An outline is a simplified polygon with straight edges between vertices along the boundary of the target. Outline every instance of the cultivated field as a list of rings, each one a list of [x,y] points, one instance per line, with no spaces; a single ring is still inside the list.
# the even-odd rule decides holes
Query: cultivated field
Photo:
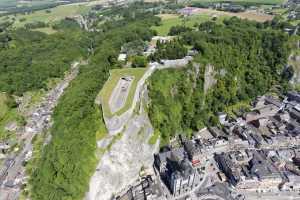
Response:
[[[58,0],[35,0],[29,1],[11,0],[0,0],[0,10],[6,10],[8,11],[15,8],[30,7],[43,6],[48,5],[52,5],[58,2]]]
[[[65,18],[66,17],[70,17],[75,15],[87,13],[90,8],[91,7],[89,7],[85,5],[75,5],[72,4],[68,5],[63,5],[50,9],[37,11],[33,13],[27,14],[17,14],[16,16],[12,15],[8,15],[9,19],[11,19],[15,18],[15,21],[14,26],[17,27],[21,27],[25,25],[27,23],[37,22],[39,21],[47,23],[52,23],[60,20]],[[0,22],[4,20],[6,20],[6,16],[0,18]]]
[[[119,115],[128,110],[132,104],[137,85],[138,81],[141,79],[144,74],[146,70],[146,68],[126,68],[122,69],[115,69],[110,71],[110,76],[108,80],[105,84],[100,93],[100,97],[103,110],[105,116],[109,117],[113,115],[114,114]],[[109,102],[111,96],[113,91],[120,79],[121,78],[126,76],[130,76],[134,77],[130,87],[128,97],[127,97],[125,105],[119,110],[115,113],[112,113],[110,109]]]

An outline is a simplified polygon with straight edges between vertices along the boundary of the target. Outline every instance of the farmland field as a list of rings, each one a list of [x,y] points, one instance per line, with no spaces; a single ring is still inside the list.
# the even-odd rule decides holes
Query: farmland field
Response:
[[[125,68],[123,69],[115,69],[110,71],[110,76],[108,80],[105,84],[100,93],[101,102],[104,115],[109,117],[113,115],[113,114],[120,115],[124,112],[128,110],[132,104],[137,85],[138,82],[144,74],[146,70],[146,68]],[[125,76],[132,76],[134,77],[133,81],[129,90],[129,93],[125,103],[124,107],[115,113],[111,113],[109,105],[109,101],[112,94],[112,92],[120,79],[121,78]]]
[[[70,17],[79,14],[83,14],[87,12],[90,8],[90,7],[83,5],[69,4],[71,5],[63,5],[55,7],[50,9],[37,11],[33,13],[27,14],[17,14],[16,16],[12,15],[7,16],[11,19],[15,18],[15,21],[14,26],[17,27],[21,27],[28,23],[36,22],[41,21],[41,22],[50,23],[50,24],[54,22],[65,18],[66,17]],[[0,22],[6,19],[6,16],[0,18]]]
[[[35,8],[39,7],[44,6],[56,5],[58,2],[58,0],[38,0],[26,1],[8,0],[0,0],[0,10],[3,11],[14,11],[21,8]]]

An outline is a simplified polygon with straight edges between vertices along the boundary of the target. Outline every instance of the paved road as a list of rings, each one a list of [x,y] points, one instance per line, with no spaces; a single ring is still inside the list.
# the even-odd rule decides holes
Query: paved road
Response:
[[[8,163],[8,159],[11,159],[9,166],[5,166],[1,170],[3,173],[0,178],[0,200],[13,200],[17,199],[21,191],[22,182],[25,178],[25,169],[23,166],[26,156],[27,152],[32,152],[32,140],[35,136],[37,134],[47,129],[51,126],[50,119],[54,108],[57,104],[59,99],[62,95],[64,91],[68,86],[70,82],[77,76],[79,69],[78,70],[79,63],[77,62],[72,65],[70,73],[53,89],[47,94],[45,100],[35,109],[27,120],[27,122],[24,133],[21,134],[25,136],[24,145],[21,151],[17,155],[13,154],[6,160]]]

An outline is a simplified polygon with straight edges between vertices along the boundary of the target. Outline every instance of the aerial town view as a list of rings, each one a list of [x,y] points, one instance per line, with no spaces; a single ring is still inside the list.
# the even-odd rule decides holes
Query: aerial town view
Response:
[[[294,0],[0,0],[0,200],[296,200],[300,198],[300,0]]]

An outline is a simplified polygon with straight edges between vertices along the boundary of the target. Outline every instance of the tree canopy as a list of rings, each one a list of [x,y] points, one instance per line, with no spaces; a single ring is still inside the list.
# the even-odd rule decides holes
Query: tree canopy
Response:
[[[275,84],[280,84],[285,85],[290,77],[291,70],[284,70],[290,50],[287,44],[288,39],[288,35],[279,30],[275,30],[268,26],[262,26],[258,23],[232,18],[220,25],[210,22],[204,23],[200,25],[197,31],[189,31],[181,35],[182,39],[182,44],[190,46],[200,52],[187,67],[182,69],[159,70],[152,75],[149,88],[150,90],[151,104],[149,110],[149,114],[153,125],[161,134],[163,143],[167,143],[170,138],[179,132],[186,132],[187,134],[193,131],[198,130],[205,125],[215,125],[217,121],[215,116],[218,112],[223,111],[229,106],[236,104],[242,101],[248,101],[266,92]],[[212,65],[213,73],[213,77],[205,73],[207,67]],[[209,82],[214,82],[206,92],[203,86]]]
[[[110,29],[101,33],[95,33],[90,35],[94,48],[94,54],[90,56],[90,60],[88,66],[82,66],[79,74],[66,91],[57,106],[53,117],[54,123],[51,129],[52,138],[50,143],[43,149],[42,159],[39,160],[37,167],[33,172],[30,182],[32,189],[32,199],[35,200],[81,200],[88,189],[89,179],[95,169],[97,160],[95,155],[96,145],[96,132],[100,129],[102,121],[102,113],[94,104],[95,99],[100,90],[109,76],[109,70],[118,67],[117,57],[123,44],[138,40],[143,40],[151,38],[153,33],[149,28],[157,18],[149,16],[145,19],[139,18],[128,20],[112,22],[103,26],[110,26]]]

